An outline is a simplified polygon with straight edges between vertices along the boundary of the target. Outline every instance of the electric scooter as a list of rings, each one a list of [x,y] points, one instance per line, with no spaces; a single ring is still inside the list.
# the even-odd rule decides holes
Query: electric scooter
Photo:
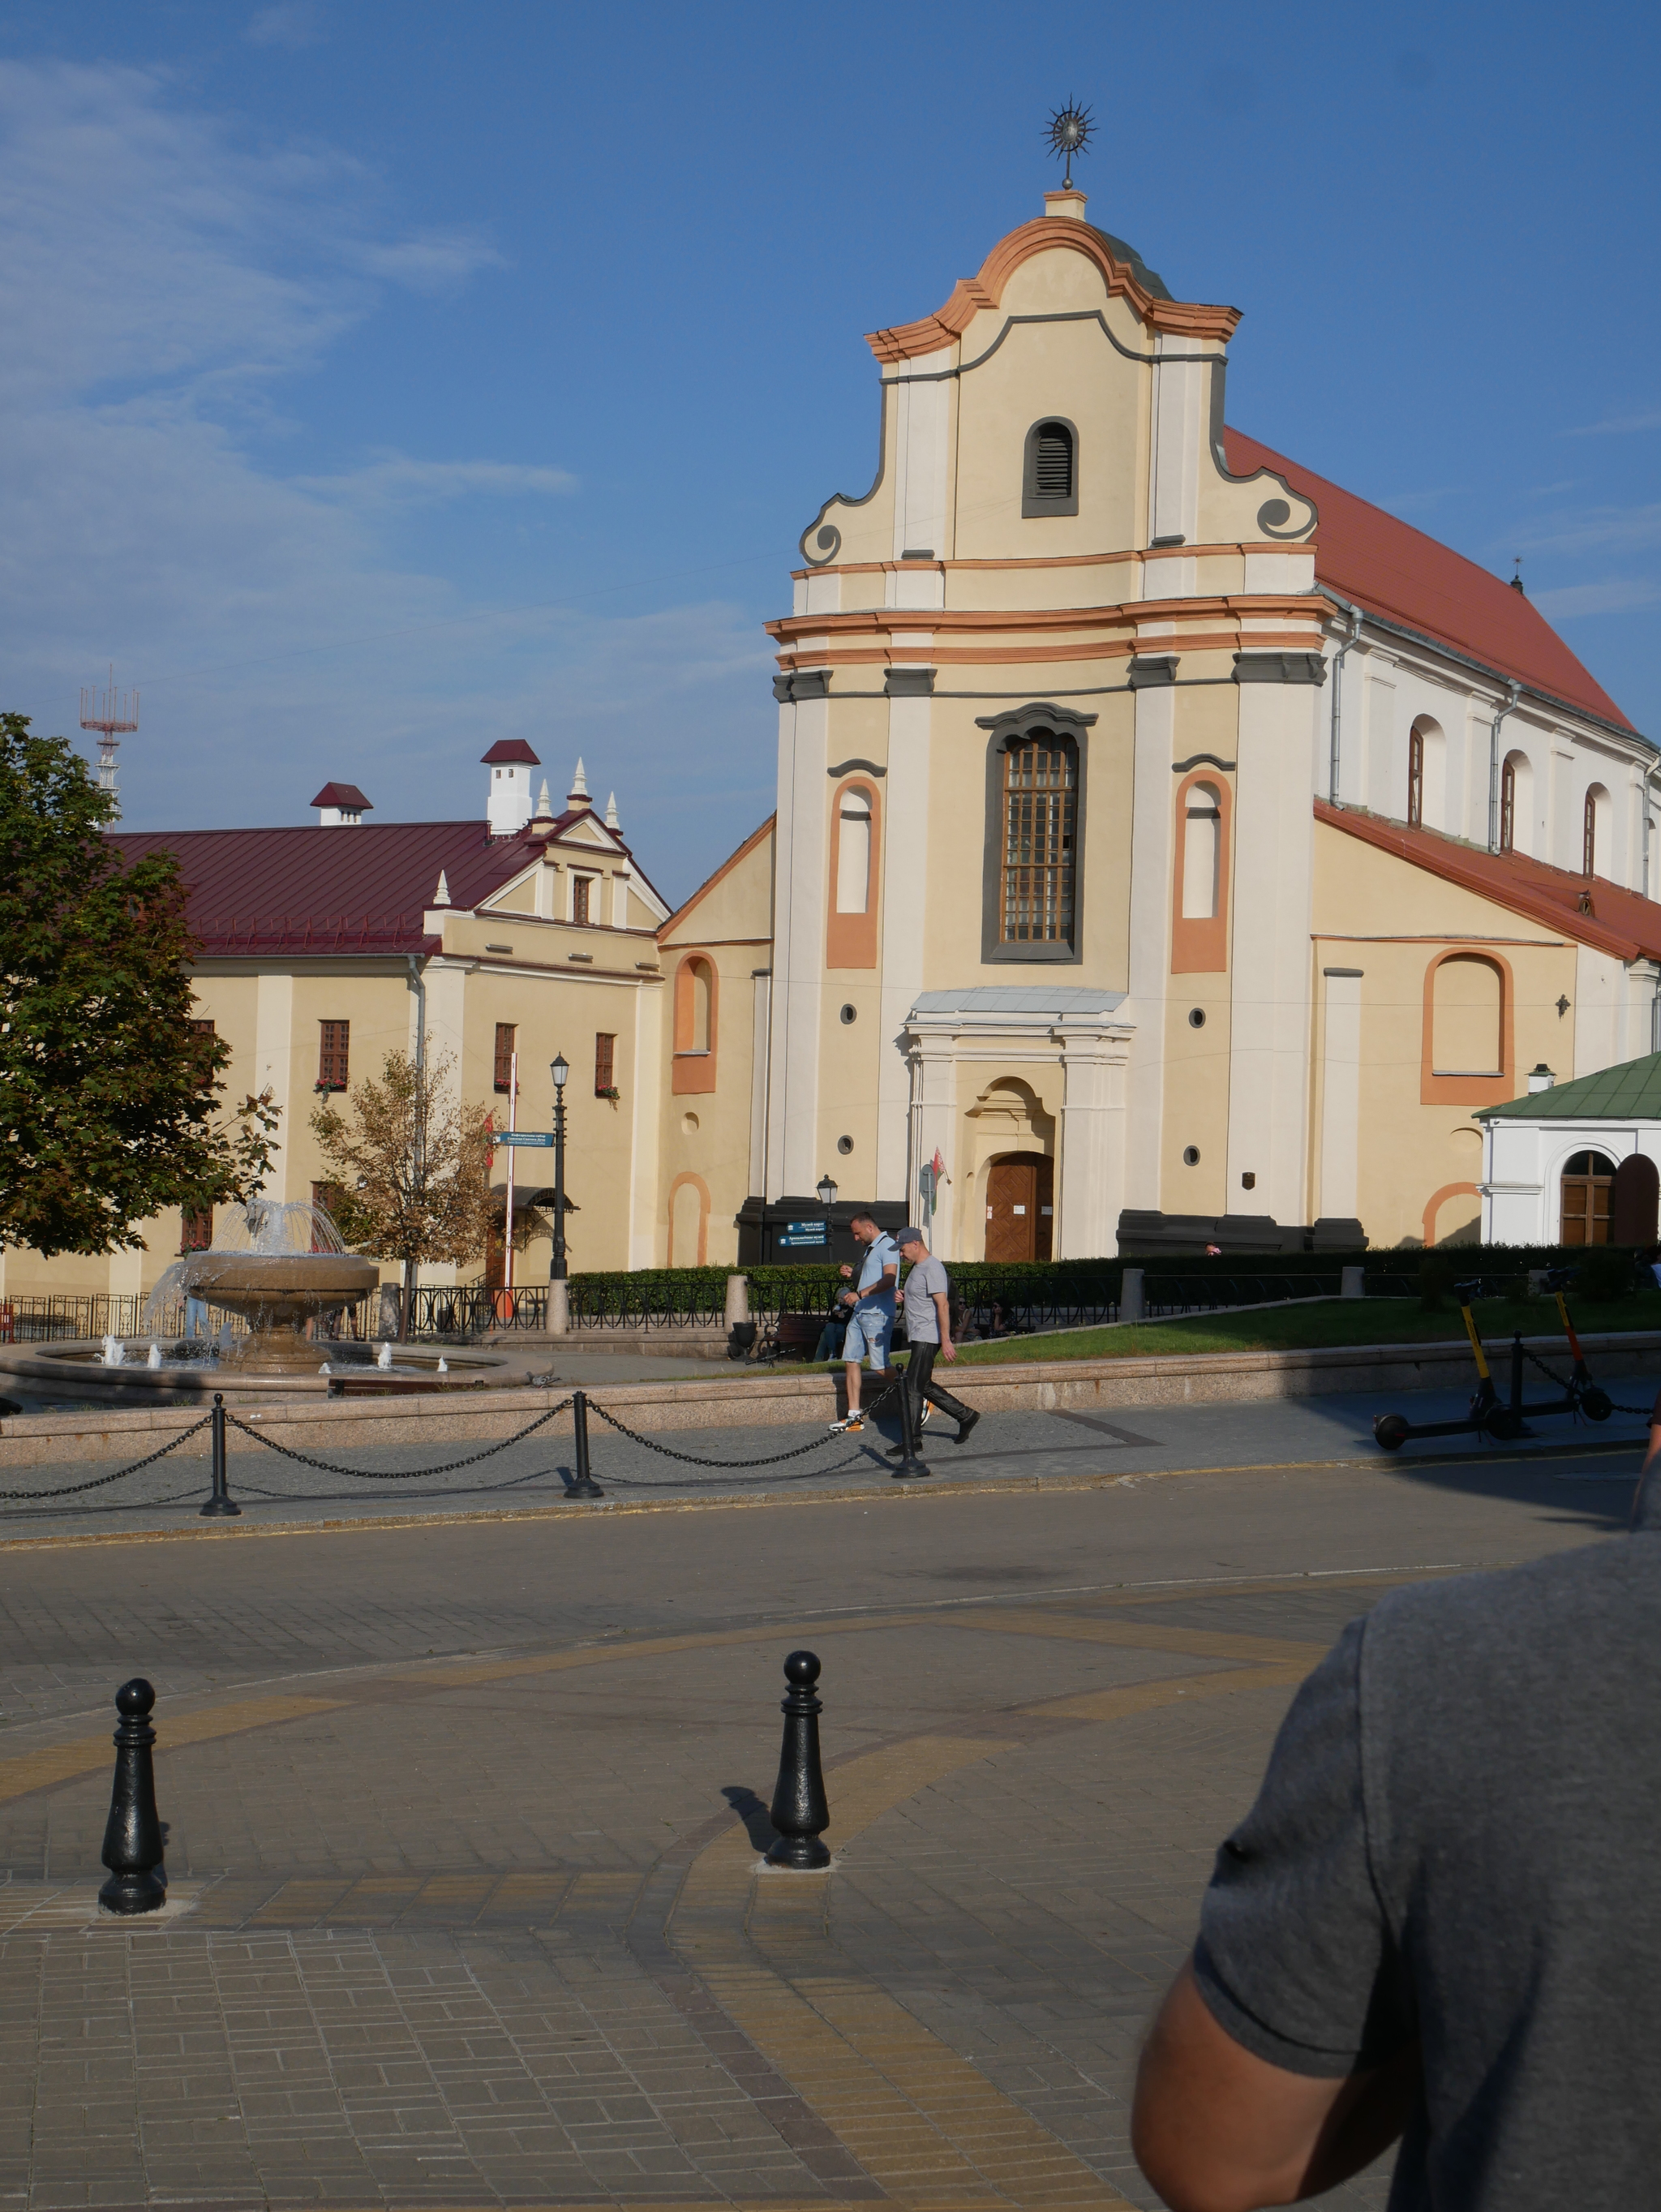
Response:
[[[1374,1440],[1385,1450],[1395,1451],[1409,1438],[1479,1433],[1499,1441],[1511,1441],[1531,1435],[1526,1417],[1568,1413],[1601,1423],[1614,1411],[1611,1400],[1591,1378],[1567,1303],[1567,1290],[1579,1271],[1561,1267],[1545,1275],[1543,1285],[1554,1297],[1573,1359],[1572,1373],[1560,1400],[1525,1404],[1523,1370],[1525,1357],[1520,1331],[1515,1332],[1511,1350],[1510,1387],[1507,1400],[1500,1401],[1471,1307],[1482,1285],[1478,1279],[1454,1285],[1480,1377],[1464,1420],[1415,1425],[1396,1413],[1374,1418]]]

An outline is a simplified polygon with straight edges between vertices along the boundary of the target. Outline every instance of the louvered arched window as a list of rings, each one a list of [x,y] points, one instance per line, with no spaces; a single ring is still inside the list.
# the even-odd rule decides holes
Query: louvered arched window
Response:
[[[1050,417],[1035,423],[1028,434],[1025,459],[1022,512],[1025,516],[1077,514],[1078,439],[1076,426],[1064,418]]]

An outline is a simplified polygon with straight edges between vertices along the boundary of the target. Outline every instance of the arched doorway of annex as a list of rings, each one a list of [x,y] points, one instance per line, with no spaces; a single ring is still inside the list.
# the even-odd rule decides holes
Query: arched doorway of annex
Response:
[[[1558,1170],[1560,1242],[1566,1246],[1606,1244],[1611,1242],[1613,1191],[1616,1171],[1616,1163],[1603,1150],[1582,1147],[1567,1155]]]
[[[711,1200],[707,1186],[701,1176],[687,1171],[676,1176],[669,1194],[667,1264],[670,1268],[706,1265]]]
[[[995,1075],[967,1111],[975,1169],[973,1186],[984,1231],[983,1257],[992,1262],[1049,1260],[1053,1251],[1056,1121],[1034,1085],[1023,1076]]]

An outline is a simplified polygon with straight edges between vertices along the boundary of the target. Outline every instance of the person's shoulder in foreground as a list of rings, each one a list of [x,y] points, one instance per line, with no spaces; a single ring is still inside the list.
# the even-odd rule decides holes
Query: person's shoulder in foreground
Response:
[[[1143,2057],[1134,2120],[1135,2147],[1150,2179],[1177,2212],[1245,2212],[1329,2190],[1401,2137],[1391,2212],[1446,2206],[1465,2212],[1623,2212],[1661,2196],[1661,2106],[1652,2055],[1661,2034],[1661,1891],[1649,1858],[1661,1822],[1661,1760],[1652,1751],[1661,1707],[1661,1537],[1647,1533],[1564,1553],[1516,1570],[1397,1589],[1348,1628],[1293,1701],[1256,1803],[1220,1849],[1193,1954],[1166,2002]]]

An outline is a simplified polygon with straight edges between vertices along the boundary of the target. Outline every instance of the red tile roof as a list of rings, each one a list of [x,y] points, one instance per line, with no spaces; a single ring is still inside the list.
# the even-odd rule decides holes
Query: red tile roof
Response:
[[[1458,650],[1484,667],[1627,732],[1633,728],[1626,717],[1521,592],[1428,536],[1231,428],[1223,433],[1229,470],[1240,476],[1266,466],[1316,503],[1319,515],[1313,538],[1317,581],[1379,617]]]
[[[482,764],[526,763],[532,765],[541,765],[539,757],[524,739],[503,739],[494,744],[482,758]]]
[[[432,902],[441,870],[446,873],[453,905],[475,907],[526,866],[536,848],[518,837],[491,840],[486,823],[476,821],[118,834],[110,841],[133,858],[161,849],[174,853],[189,890],[188,919],[205,952],[400,952],[437,949],[438,940],[424,934],[422,915]]]
[[[1473,892],[1553,931],[1625,960],[1661,958],[1661,905],[1598,877],[1587,878],[1519,854],[1494,854],[1432,831],[1386,820],[1351,807],[1338,811],[1318,798],[1313,804],[1317,820]],[[1580,910],[1581,899],[1589,900],[1590,911]]]
[[[373,810],[373,804],[355,786],[331,781],[324,786],[309,804],[315,807],[329,807],[349,809],[361,811]]]

